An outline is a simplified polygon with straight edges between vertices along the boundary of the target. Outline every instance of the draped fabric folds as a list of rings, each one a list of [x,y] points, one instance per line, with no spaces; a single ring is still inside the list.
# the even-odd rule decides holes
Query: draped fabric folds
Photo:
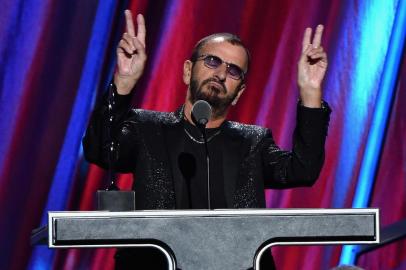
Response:
[[[84,161],[80,141],[96,98],[103,93],[114,71],[116,45],[123,31],[123,12],[125,8],[145,15],[147,28],[147,44],[148,62],[142,79],[137,85],[133,101],[135,107],[171,112],[184,101],[186,88],[182,81],[182,66],[198,39],[215,32],[231,32],[240,36],[251,52],[252,62],[247,81],[247,88],[236,107],[230,112],[230,118],[241,122],[262,125],[271,128],[276,141],[282,148],[290,149],[298,93],[296,79],[303,32],[306,27],[314,27],[320,23],[326,25],[322,43],[329,56],[329,69],[324,84],[324,98],[333,109],[326,147],[326,161],[318,182],[311,188],[266,191],[267,208],[350,208],[354,202],[362,163],[367,153],[367,141],[371,134],[373,117],[377,112],[383,77],[389,67],[385,63],[389,52],[397,48],[404,51],[404,41],[397,44],[389,42],[395,29],[406,26],[395,24],[403,0],[378,1],[300,0],[283,1],[247,0],[209,1],[95,0],[78,1],[34,0],[2,0],[0,19],[0,208],[2,215],[0,221],[1,269],[113,269],[113,249],[85,250],[50,250],[45,247],[30,247],[29,240],[31,229],[45,224],[48,210],[95,210],[95,191],[106,186],[106,173],[101,169]],[[375,153],[379,161],[372,170],[375,175],[368,180],[371,185],[368,207],[380,207],[382,227],[406,218],[406,79],[406,57],[399,53],[400,65],[391,68],[394,91],[388,103],[390,115],[384,118],[382,149]],[[341,247],[334,246],[318,247],[277,247],[273,252],[277,266],[281,269],[327,269],[340,263]],[[406,269],[406,244],[404,240],[361,256],[357,264],[367,269]],[[120,175],[119,187],[130,190],[133,179],[131,175]]]

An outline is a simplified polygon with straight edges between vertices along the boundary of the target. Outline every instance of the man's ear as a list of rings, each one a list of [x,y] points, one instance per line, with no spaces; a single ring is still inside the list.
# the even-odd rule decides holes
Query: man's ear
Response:
[[[232,104],[234,107],[237,103],[240,97],[244,91],[246,87],[247,86],[243,83],[239,88],[239,91],[237,95],[232,102]]]
[[[191,75],[193,64],[190,60],[186,60],[184,63],[183,68],[183,80],[186,85],[189,85],[191,80]]]

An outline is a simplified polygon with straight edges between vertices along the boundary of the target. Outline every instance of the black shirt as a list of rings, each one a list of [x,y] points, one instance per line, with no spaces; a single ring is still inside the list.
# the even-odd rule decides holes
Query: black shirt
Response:
[[[183,191],[183,195],[182,208],[201,209],[208,209],[208,190],[207,167],[206,152],[202,132],[195,126],[184,120],[183,125],[182,134],[178,134],[183,138],[183,148],[179,149],[178,160],[179,169],[182,173],[186,185]],[[226,208],[226,203],[224,191],[224,186],[222,154],[222,146],[224,142],[223,135],[221,131],[221,127],[206,129],[206,136],[208,141],[210,186],[210,205],[212,209]]]

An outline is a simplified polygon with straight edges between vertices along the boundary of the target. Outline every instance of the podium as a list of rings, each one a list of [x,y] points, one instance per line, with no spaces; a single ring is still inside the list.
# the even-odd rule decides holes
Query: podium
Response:
[[[379,209],[240,209],[228,210],[162,210],[119,212],[105,212],[101,211],[83,212],[48,212],[48,247],[56,248],[141,247],[155,247],[164,253],[169,263],[169,269],[185,269],[189,270],[210,269],[259,269],[259,259],[267,248],[278,245],[301,245],[368,244],[379,243]]]

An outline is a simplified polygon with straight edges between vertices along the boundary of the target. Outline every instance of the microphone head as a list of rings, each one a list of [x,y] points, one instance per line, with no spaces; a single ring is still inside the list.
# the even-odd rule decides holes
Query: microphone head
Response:
[[[191,113],[193,122],[197,125],[204,126],[206,125],[211,117],[212,111],[212,109],[210,105],[207,101],[201,100],[197,100],[193,105]]]

